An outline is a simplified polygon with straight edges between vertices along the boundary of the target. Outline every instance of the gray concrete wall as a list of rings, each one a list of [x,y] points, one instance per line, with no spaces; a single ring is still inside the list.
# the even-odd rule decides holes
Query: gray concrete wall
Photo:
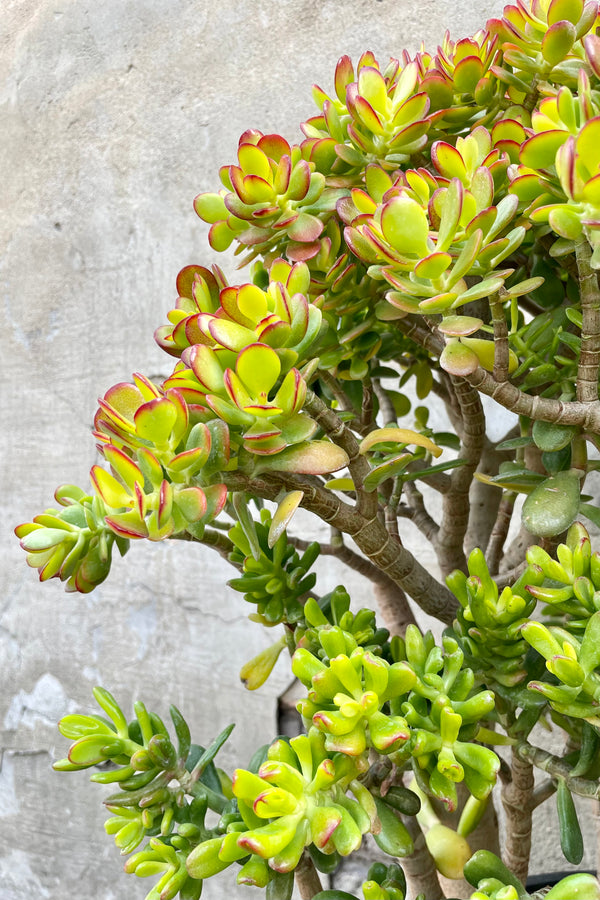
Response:
[[[368,47],[383,61],[407,47],[414,51],[422,40],[434,48],[448,25],[457,38],[471,33],[502,7],[500,0],[476,0],[458,5],[439,0],[195,0],[4,0],[0,10],[0,272],[3,324],[0,334],[2,367],[1,427],[3,554],[0,600],[0,891],[3,900],[143,897],[151,885],[120,874],[122,862],[102,828],[101,789],[88,783],[86,774],[57,775],[49,765],[67,749],[55,722],[68,711],[92,710],[91,687],[103,683],[127,706],[141,698],[164,714],[172,701],[188,715],[196,739],[205,743],[233,718],[240,723],[223,757],[226,768],[246,759],[254,748],[274,734],[276,699],[289,682],[283,665],[260,694],[244,694],[237,677],[240,665],[270,640],[258,626],[247,627],[244,601],[224,587],[225,565],[198,547],[138,544],[92,596],[66,595],[58,582],[39,587],[10,531],[51,504],[55,486],[68,480],[85,486],[95,455],[90,426],[99,394],[134,371],[165,376],[171,363],[155,346],[151,335],[175,300],[174,279],[182,265],[217,261],[206,241],[206,228],[191,210],[196,192],[218,187],[217,167],[234,160],[238,135],[250,126],[300,139],[298,123],[314,113],[309,90],[314,80],[330,90],[337,57],[347,52],[355,59]],[[207,900],[231,895],[231,878],[205,886]],[[346,577],[326,566],[322,568],[324,590]]]

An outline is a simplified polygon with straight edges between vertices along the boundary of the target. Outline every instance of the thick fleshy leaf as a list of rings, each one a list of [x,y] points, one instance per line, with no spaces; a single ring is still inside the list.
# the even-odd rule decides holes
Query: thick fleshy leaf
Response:
[[[420,278],[435,280],[441,276],[448,268],[452,261],[451,255],[446,252],[434,252],[423,258],[417,263],[414,270],[415,274]]]
[[[300,474],[327,474],[343,468],[348,464],[348,457],[345,451],[333,443],[326,441],[312,441],[303,444],[295,445],[270,458],[258,462],[255,470],[257,474],[264,471],[285,471],[296,472]]]
[[[207,391],[216,393],[223,390],[223,369],[220,364],[218,357],[212,349],[205,345],[196,345],[191,350],[189,358],[191,368],[203,389]]]
[[[113,445],[109,444],[103,448],[103,453],[106,459],[110,464],[112,468],[127,486],[130,490],[134,490],[135,483],[143,483],[143,476],[141,470],[126,453]]]
[[[316,217],[302,211],[287,229],[288,236],[295,241],[305,243],[309,243],[316,240],[320,235],[324,226],[322,221]]]
[[[580,239],[583,230],[583,226],[578,212],[565,204],[551,209],[548,216],[548,223],[555,233],[568,240],[577,241]]]
[[[465,376],[474,372],[479,367],[479,358],[474,352],[458,340],[451,339],[444,348],[440,357],[440,365],[448,373],[460,376]]]
[[[532,434],[533,440],[538,448],[545,452],[555,452],[569,445],[578,431],[577,427],[539,421],[533,422]]]
[[[596,77],[600,79],[600,36],[593,34],[588,34],[583,38],[583,43],[588,61]]]
[[[271,549],[283,533],[287,527],[303,498],[304,493],[298,490],[287,493],[279,502],[271,522],[268,535],[268,545]]]
[[[413,254],[424,256],[429,254],[427,239],[429,231],[429,223],[425,212],[418,202],[405,195],[393,198],[383,206],[381,217],[381,227],[384,237],[394,249],[403,254]]]
[[[246,175],[250,174],[258,176],[268,182],[272,179],[272,173],[268,158],[263,150],[254,144],[248,143],[241,143],[238,149],[238,157],[241,169]]]
[[[126,487],[112,475],[98,466],[93,466],[90,475],[95,488],[97,492],[108,507],[115,509],[130,507],[133,505],[133,499]]]
[[[259,344],[255,343],[245,348],[239,353],[236,364],[236,370],[240,379],[253,397],[266,396],[277,381],[281,370],[281,363],[275,350],[265,344]]]
[[[581,195],[583,202],[584,202],[600,209],[600,173],[587,181],[582,190]]]
[[[567,55],[571,49],[576,39],[576,30],[573,24],[565,20],[554,22],[554,24],[547,30],[542,40],[541,48],[544,59],[552,65],[556,65],[562,61]]]
[[[547,479],[532,491],[523,504],[522,518],[523,524],[532,533],[541,537],[552,537],[561,533],[573,523],[578,513],[580,501],[580,481],[579,476],[574,470],[559,473]]]
[[[309,164],[304,159],[294,166],[291,172],[289,183],[286,191],[289,198],[294,201],[299,201],[305,198],[309,190],[311,179],[311,173]]]
[[[385,113],[388,106],[387,89],[385,81],[379,70],[371,66],[365,66],[360,69],[358,77],[358,88],[360,95],[366,99],[374,109],[381,113]]]
[[[481,59],[477,56],[469,56],[460,60],[456,66],[453,75],[454,86],[456,91],[460,93],[472,93],[485,72]]]
[[[482,320],[471,316],[449,315],[444,317],[438,327],[439,331],[450,336],[463,336],[472,334],[481,328],[483,324]]]
[[[592,176],[598,174],[598,149],[600,145],[600,116],[596,116],[588,121],[584,126],[578,136],[576,144],[577,150],[578,164],[583,165],[591,177]]]
[[[521,146],[520,161],[522,165],[535,170],[548,169],[554,166],[557,152],[567,139],[568,133],[560,130],[542,132],[531,137]]]
[[[359,95],[357,95],[353,103],[353,110],[355,115],[359,117],[361,123],[370,131],[376,135],[384,135],[384,127],[381,119],[367,100]]]
[[[177,419],[177,411],[174,405],[166,398],[158,398],[140,406],[134,416],[136,430],[139,436],[158,445],[167,443]]]
[[[461,343],[476,354],[482,367],[488,371],[493,371],[495,358],[494,340],[483,340],[475,338],[465,337],[461,339]],[[514,351],[509,350],[508,370],[510,375],[518,368],[518,359]]]
[[[302,406],[306,397],[306,383],[298,370],[294,368],[287,373],[274,399],[274,403],[282,409],[288,415],[297,412]]]
[[[281,421],[281,434],[287,445],[300,443],[311,439],[317,430],[318,427],[316,422],[308,416],[302,413],[295,413]]]
[[[210,246],[215,250],[219,252],[225,251],[231,244],[234,237],[234,233],[226,221],[219,221],[211,226],[208,237]]]
[[[203,518],[207,510],[207,501],[203,490],[199,487],[192,486],[178,491],[175,496],[175,503],[188,522],[196,522]]]
[[[285,138],[278,134],[267,134],[261,136],[258,141],[257,146],[272,160],[279,162],[283,155],[290,155],[291,151],[291,147]]]
[[[197,196],[194,201],[194,208],[198,216],[204,221],[211,224],[226,220],[229,214],[224,202],[223,195],[207,192]]]
[[[548,7],[547,18],[548,25],[551,26],[558,22],[565,20],[576,26],[579,21],[584,9],[584,0],[552,0]]]
[[[145,522],[141,519],[138,510],[131,510],[125,513],[115,514],[106,517],[105,522],[116,534],[127,539],[140,539],[148,537],[148,529]]]
[[[378,444],[387,443],[392,443],[413,444],[424,448],[438,458],[443,452],[431,439],[420,433],[409,429],[397,428],[392,426],[373,430],[361,441],[360,448],[360,452],[364,454]]]
[[[210,334],[219,345],[233,351],[238,352],[255,341],[255,337],[254,332],[234,322],[228,321],[224,319],[215,317],[206,317],[208,321],[208,329]]]
[[[367,476],[364,481],[364,489],[368,492],[375,490],[382,482],[403,472],[412,460],[414,460],[414,456],[410,453],[404,453],[387,460],[379,465],[375,466]],[[350,481],[350,488],[345,488],[341,487],[337,489],[344,489],[355,490],[354,485]],[[327,487],[331,487],[331,483],[328,483]],[[341,482],[344,479],[336,479]]]
[[[418,306],[419,310],[426,313],[443,313],[453,307],[458,296],[457,291],[447,291],[426,299],[419,301]],[[398,302],[394,301],[389,301],[402,308]],[[410,309],[411,312],[416,310]]]
[[[346,89],[349,84],[354,81],[354,69],[350,57],[344,54],[337,63],[334,78],[334,82],[336,94],[341,103],[345,105],[346,93]]]
[[[463,183],[466,178],[466,167],[460,152],[452,145],[439,140],[433,143],[431,150],[431,159],[439,173],[450,179],[457,176]]]

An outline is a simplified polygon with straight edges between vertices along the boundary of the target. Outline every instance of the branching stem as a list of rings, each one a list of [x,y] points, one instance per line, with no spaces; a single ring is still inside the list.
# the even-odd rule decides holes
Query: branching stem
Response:
[[[576,256],[579,278],[582,317],[581,348],[577,376],[577,400],[584,403],[598,401],[598,376],[600,365],[600,293],[597,274],[591,267],[591,247],[586,239],[576,246]]]
[[[436,549],[440,566],[445,576],[457,568],[466,571],[466,560],[464,546],[464,541],[468,526],[470,509],[469,492],[474,473],[479,463],[483,449],[485,434],[485,418],[479,394],[462,378],[452,376],[452,383],[459,405],[462,422],[461,447],[458,458],[464,463],[450,473],[450,489],[444,494],[442,520],[436,543]]]
[[[527,878],[531,848],[531,838],[534,780],[532,763],[511,748],[511,781],[502,788],[502,800],[506,815],[506,842],[503,858],[505,864],[523,884]]]

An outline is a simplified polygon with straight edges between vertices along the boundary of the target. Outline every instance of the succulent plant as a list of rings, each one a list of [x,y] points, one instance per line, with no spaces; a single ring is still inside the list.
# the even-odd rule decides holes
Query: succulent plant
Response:
[[[92,467],[90,493],[67,484],[55,492],[58,506],[17,527],[16,534],[42,581],[58,576],[70,591],[89,592],[108,575],[114,545],[123,555],[132,539],[179,539],[211,546],[238,571],[228,584],[253,606],[250,621],[279,629],[270,643],[241,668],[241,679],[250,690],[261,688],[284,653],[307,694],[297,703],[306,733],[269,741],[230,777],[212,762],[231,729],[225,729],[207,749],[191,744],[190,729],[174,707],[175,744],[160,718],[138,703],[131,724],[107,691],[94,692],[107,718],[77,713],[61,720],[61,733],[74,742],[57,770],[95,769],[92,780],[119,787],[105,802],[111,815],[106,824],[132,874],[157,877],[147,900],[198,900],[204,879],[233,870],[238,883],[265,888],[268,900],[290,900],[295,882],[303,898],[353,900],[335,886],[322,892],[317,870],[331,877],[368,833],[393,863],[372,866],[362,887],[365,900],[442,896],[437,874],[471,882],[476,900],[524,900],[535,805],[555,793],[562,853],[573,866],[581,864],[584,846],[573,797],[600,798],[600,559],[579,517],[600,525],[592,493],[600,443],[600,14],[597,0],[517,0],[475,34],[379,64],[373,52],[338,60],[331,93],[313,88],[318,113],[303,123],[300,143],[250,128],[241,135],[235,163],[220,169],[222,189],[200,193],[194,203],[215,251],[233,250],[251,272],[233,284],[218,266],[186,265],[176,279],[177,300],[154,337],[173,365],[160,383],[138,373],[104,393],[93,424],[101,461]],[[487,849],[471,853],[469,844],[493,809],[495,792],[505,807],[504,863]],[[356,605],[325,566],[329,555],[371,581],[376,596]],[[546,897],[599,897],[598,881],[580,872],[560,881]],[[535,723],[559,730],[566,737],[562,755],[536,744]],[[483,398],[513,414],[514,425],[501,440],[488,425],[495,416]],[[429,542],[442,577],[413,553],[412,527]],[[446,628],[439,641],[415,622],[416,606]],[[300,507],[330,530],[299,536]],[[450,431],[439,425],[433,401],[444,404]],[[534,789],[533,766],[549,776]],[[405,873],[394,860],[415,854]],[[504,764],[491,748],[505,746]]]

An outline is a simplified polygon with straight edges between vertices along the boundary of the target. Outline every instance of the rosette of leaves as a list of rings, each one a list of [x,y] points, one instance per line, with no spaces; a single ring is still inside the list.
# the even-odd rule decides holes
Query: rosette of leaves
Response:
[[[300,146],[291,146],[282,136],[274,134],[264,135],[260,131],[248,130],[241,136],[238,148],[238,164],[221,167],[220,176],[225,189],[217,193],[202,193],[195,198],[194,207],[201,219],[210,224],[209,241],[214,250],[226,250],[234,239],[239,243],[236,254],[248,249],[243,261],[251,260],[259,254],[273,258],[284,251],[292,259],[295,251],[303,254],[305,247],[316,245],[324,226],[324,220],[334,209],[341,190],[326,188],[325,176],[316,169],[315,163],[304,158]]]
[[[105,523],[117,534],[128,539],[146,538],[153,541],[159,541],[181,532],[196,529],[196,535],[202,532],[206,524],[216,518],[224,507],[227,497],[227,489],[222,483],[204,488],[197,485],[178,485],[164,478],[164,471],[154,456],[149,453],[142,458],[138,466],[127,454],[111,445],[104,447],[105,456],[111,465],[113,474],[98,466],[94,466],[91,471],[92,482],[106,509]]]
[[[391,712],[402,712],[410,729],[411,738],[403,754],[406,761],[412,755],[414,775],[421,790],[443,802],[450,811],[456,809],[457,800],[456,783],[464,781],[471,794],[478,799],[485,799],[493,789],[500,763],[494,752],[474,742],[481,720],[489,716],[495,705],[493,692],[487,690],[474,692],[474,671],[463,666],[464,655],[457,642],[448,635],[443,638],[441,647],[437,646],[430,632],[423,635],[415,625],[409,625],[404,639],[393,637],[391,644],[392,658],[407,662],[416,675],[416,681],[407,699],[391,700]]]
[[[159,879],[144,900],[171,900],[179,894],[180,900],[199,900],[202,892],[203,882],[189,875],[186,864],[191,845],[189,841],[182,837],[174,837],[170,844],[156,837],[152,837],[145,848],[129,858],[124,867],[125,872],[144,878],[159,875]]]
[[[161,326],[155,331],[154,337],[159,347],[172,356],[179,357],[183,349],[194,343],[197,333],[195,326],[196,317],[201,313],[215,313],[219,307],[220,291],[227,286],[227,280],[219,267],[214,264],[210,269],[197,265],[188,265],[179,272],[176,280],[177,298],[176,305],[167,315],[169,324]]]
[[[530,547],[527,552],[527,559],[530,564],[541,570],[544,580],[537,583],[528,584],[527,589],[533,597],[545,604],[544,612],[553,619],[560,618],[567,629],[577,635],[581,635],[587,625],[589,618],[600,610],[600,554],[591,552],[589,533],[581,523],[577,522],[569,529],[565,544],[559,544],[556,550],[556,558],[551,557],[545,550],[537,546]]]
[[[238,342],[233,342],[233,349],[225,347],[212,348],[204,344],[197,344],[183,351],[183,358],[165,384],[178,389],[183,396],[199,397],[228,427],[236,446],[242,445],[236,461],[237,468],[257,474],[265,469],[316,474],[326,474],[344,467],[349,459],[344,450],[329,441],[311,439],[318,427],[313,419],[301,411],[306,397],[307,386],[303,375],[294,367],[286,371],[278,352],[267,344],[255,343],[244,345],[245,335]]]
[[[378,628],[373,610],[363,608],[354,613],[350,609],[350,598],[345,588],[339,584],[333,591],[320,597],[318,601],[310,596],[303,605],[304,623],[294,631],[295,646],[305,648],[321,659],[325,659],[327,654],[319,639],[320,630],[334,626],[351,635],[358,645],[378,656],[384,655],[388,648],[389,631],[385,628]]]
[[[177,740],[176,747],[172,742],[166,727],[158,715],[150,711],[140,702],[134,703],[135,717],[129,724],[112,694],[97,686],[93,694],[106,717],[98,715],[69,715],[60,720],[59,729],[62,735],[73,740],[66,759],[57,761],[53,767],[60,772],[99,767],[90,777],[93,782],[119,785],[119,792],[108,796],[104,802],[111,815],[105,823],[105,831],[113,837],[123,856],[130,854],[148,837],[150,842],[126,861],[125,870],[140,877],[161,876],[147,896],[147,900],[172,900],[178,893],[182,900],[198,900],[203,884],[186,871],[186,859],[192,847],[213,837],[220,827],[209,828],[205,823],[207,808],[222,815],[227,803],[226,790],[214,766],[213,760],[234,726],[227,727],[207,749],[191,743],[189,727],[179,711],[172,705],[170,712]]]
[[[597,144],[600,134],[600,114],[585,122],[576,135],[569,135],[564,143],[556,152],[555,167],[566,198],[565,202],[554,202],[544,206],[539,206],[529,214],[534,222],[547,222],[562,241],[557,248],[571,250],[585,238],[594,249],[590,262],[592,269],[600,269],[600,164],[597,159]]]
[[[554,0],[554,2],[519,3],[514,6],[507,6],[501,19],[491,18],[486,25],[490,33],[499,37],[503,56],[502,65],[495,65],[491,71],[508,87],[509,94],[517,101],[534,89],[538,80],[549,80],[561,83],[576,82],[585,55],[582,43],[588,33],[595,28],[599,4],[582,0]]]
[[[406,697],[415,682],[415,673],[406,661],[389,662],[358,645],[355,637],[337,626],[325,626],[318,630],[316,637],[325,655],[323,659],[303,647],[297,649],[292,658],[292,671],[309,690],[307,698],[299,702],[298,708],[305,721],[310,722],[325,735],[325,747],[332,752],[339,751],[354,757],[361,757],[369,746],[382,753],[389,754],[405,745],[411,734],[402,715],[391,714],[387,705],[391,700]]]
[[[510,190],[517,195],[524,207],[525,214],[536,224],[548,225],[559,236],[552,249],[553,255],[560,256],[573,251],[585,237],[593,247],[592,268],[600,268],[600,240],[598,220],[600,215],[600,171],[597,159],[596,146],[600,125],[600,108],[586,73],[582,68],[578,74],[576,95],[564,84],[555,95],[544,99],[532,114],[532,135],[523,141],[519,153],[519,164],[511,174],[512,179]]]
[[[246,344],[241,340],[235,349],[221,346],[214,349],[204,344],[197,344],[185,350],[182,361],[165,383],[179,389],[184,396],[190,391],[201,397],[204,404],[227,425],[232,432],[240,434],[246,451],[260,455],[271,455],[279,452],[289,445],[306,441],[315,433],[316,425],[308,416],[300,412],[306,396],[306,383],[297,369],[291,367],[281,380],[282,362],[277,352],[266,344],[258,343]]]
[[[500,593],[495,582],[491,577],[482,551],[478,547],[470,553],[468,560],[468,575],[457,570],[447,578],[447,583],[461,604],[453,628],[465,657],[465,661],[483,683],[496,689],[511,688],[521,683],[527,676],[525,657],[528,647],[520,632],[521,627],[529,618],[538,603],[532,593],[533,586],[543,583],[544,575],[539,565],[530,565],[512,587],[507,586]]]
[[[116,545],[121,555],[125,554],[130,542],[109,527],[105,521],[106,509],[99,495],[87,494],[80,488],[73,485],[64,485],[56,489],[55,498],[62,509],[50,508],[29,522],[18,525],[14,532],[21,541],[21,546],[26,552],[28,565],[39,570],[40,582],[55,577],[66,582],[65,590],[86,593],[91,591],[106,578],[110,570],[113,545]]]
[[[229,586],[244,594],[244,599],[257,606],[257,610],[252,619],[268,626],[280,623],[295,624],[303,620],[304,614],[301,598],[315,586],[316,574],[310,571],[319,554],[319,544],[313,541],[301,555],[288,540],[284,529],[274,542],[270,542],[273,520],[270,511],[263,509],[260,513],[260,521],[252,520],[250,516],[244,518],[244,522],[239,521],[229,531],[229,536],[234,546],[230,556],[231,562],[241,569],[241,575],[228,582]]]
[[[331,755],[326,750],[323,736],[312,727],[307,735],[301,735],[289,741],[277,740],[268,750],[267,759],[259,768],[257,774],[240,768],[234,772],[232,786],[241,819],[223,835],[197,847],[188,858],[188,871],[194,877],[202,878],[239,860],[251,856],[244,868],[256,857],[267,862],[270,869],[279,873],[289,873],[296,867],[305,848],[313,844],[321,853],[347,855],[360,847],[363,834],[375,828],[377,816],[374,799],[368,790],[355,779],[364,770],[359,761],[340,754]],[[346,795],[349,789],[356,799]]]
[[[425,169],[404,171],[379,204],[360,188],[352,192],[351,201],[356,210],[355,215],[349,202],[338,204],[347,223],[346,240],[354,253],[369,265],[370,276],[387,282],[392,288],[384,296],[398,319],[408,314],[443,314],[440,330],[446,336],[446,345],[440,360],[442,367],[453,374],[468,375],[480,364],[490,371],[494,367],[494,342],[468,336],[480,328],[483,322],[455,314],[454,310],[469,302],[497,294],[514,270],[497,267],[521,245],[525,235],[524,226],[512,224],[519,204],[516,197],[507,195],[494,205],[494,177],[486,164],[478,166],[471,177],[461,153],[449,143],[437,147],[440,164],[452,177],[437,178]],[[490,133],[481,125],[467,140],[484,151],[489,147],[491,159],[499,161],[499,152],[492,149]],[[533,289],[541,283],[540,279],[528,279],[506,288],[505,301]],[[511,371],[516,368],[517,360],[513,355],[508,362]],[[379,313],[386,318],[394,317],[382,307]],[[463,180],[470,181],[472,190],[464,187]]]
[[[230,450],[229,434],[226,424],[215,419],[212,412],[186,400],[181,392],[164,384],[160,388],[143,375],[134,374],[133,383],[120,383],[110,388],[99,402],[99,409],[95,417],[95,435],[99,441],[99,449],[111,464],[115,450],[125,450],[141,466],[148,481],[154,483],[160,468],[173,484],[191,484],[200,479],[203,484],[209,484],[217,472],[228,467]],[[198,394],[190,400],[198,400]]]
[[[447,31],[435,55],[430,55],[423,49],[414,56],[420,70],[419,89],[426,92],[430,100],[432,131],[443,130],[451,132],[463,127],[470,121],[476,121],[482,107],[489,111],[487,117],[491,118],[500,105],[502,92],[498,88],[498,79],[494,72],[493,66],[499,59],[498,37],[491,35],[487,29],[481,29],[471,36],[454,42]]]
[[[426,146],[430,123],[428,116],[430,102],[426,92],[418,90],[418,66],[414,61],[401,69],[397,60],[392,60],[383,73],[373,54],[367,51],[359,60],[356,73],[349,57],[344,55],[337,64],[334,77],[335,97],[331,98],[317,85],[313,90],[314,100],[323,112],[303,124],[302,129],[307,138],[301,147],[305,156],[316,163],[318,169],[334,176],[359,174],[374,158],[387,168],[394,169]]]
[[[216,348],[221,347],[236,349],[257,342],[264,343],[278,351],[283,365],[288,370],[292,364],[308,361],[307,352],[321,329],[321,311],[307,300],[310,283],[310,273],[305,262],[291,265],[282,259],[276,259],[271,266],[269,275],[270,281],[265,291],[255,283],[222,287],[215,302],[214,295],[209,292],[206,278],[195,273],[190,293],[194,294],[196,308],[178,308],[168,315],[178,323],[170,332],[161,332],[161,342],[177,344],[178,356],[187,347],[200,343]]]
[[[527,688],[545,697],[555,711],[564,715],[586,720],[596,727],[600,727],[600,674],[597,670],[600,663],[600,612],[596,612],[588,619],[580,639],[567,630],[558,626],[547,626],[539,622],[531,621],[522,626],[523,637],[546,661],[546,668],[554,678],[550,681],[530,681]]]

